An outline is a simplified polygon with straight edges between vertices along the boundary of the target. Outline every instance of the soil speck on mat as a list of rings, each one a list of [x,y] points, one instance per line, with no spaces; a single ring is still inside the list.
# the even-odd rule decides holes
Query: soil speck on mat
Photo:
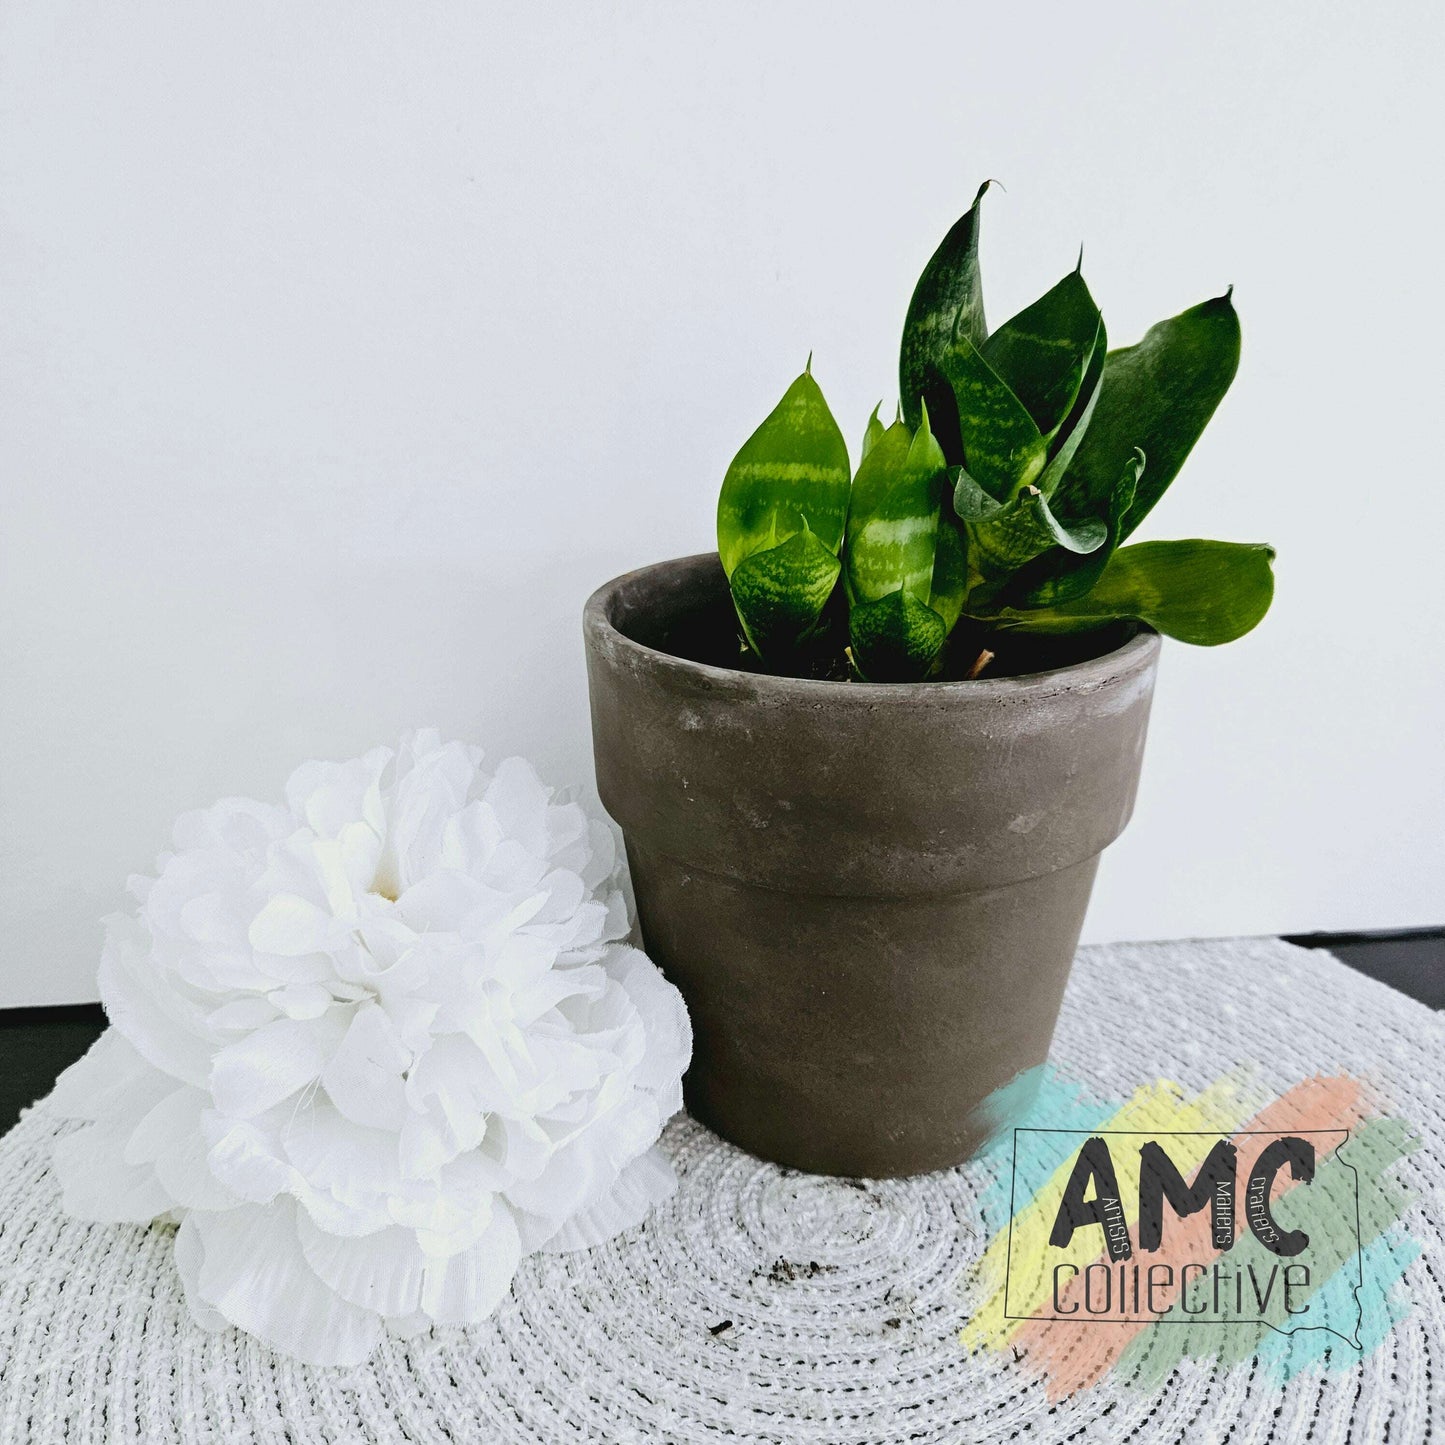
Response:
[[[760,1268],[753,1271],[753,1279],[763,1274],[771,1284],[778,1285],[794,1282],[799,1279],[815,1278],[818,1274],[835,1272],[838,1266],[821,1264],[816,1261],[796,1262],[779,1257],[766,1272]]]

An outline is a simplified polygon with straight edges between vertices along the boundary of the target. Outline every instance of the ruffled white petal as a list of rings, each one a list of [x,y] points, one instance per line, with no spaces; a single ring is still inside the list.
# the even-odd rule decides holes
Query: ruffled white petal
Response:
[[[174,1256],[187,1305],[193,1320],[202,1328],[210,1332],[220,1332],[228,1327],[227,1318],[202,1298],[199,1292],[199,1274],[204,1252],[200,1237],[196,1215],[188,1214],[181,1222],[175,1239]]]
[[[382,1335],[378,1315],[341,1299],[308,1266],[298,1238],[294,1203],[283,1198],[268,1207],[246,1206],[219,1213],[197,1212],[191,1215],[201,1255],[194,1285],[197,1298],[227,1320],[288,1355],[310,1364],[348,1366],[363,1363]]]
[[[219,1210],[238,1204],[241,1200],[217,1178],[209,1166],[209,1147],[201,1120],[209,1106],[209,1098],[203,1091],[183,1085],[158,1102],[140,1121],[124,1147],[126,1163],[151,1165],[158,1181],[174,1203],[186,1209]]]
[[[403,1321],[419,1314],[441,1324],[473,1323],[486,1317],[505,1295],[520,1259],[520,1245],[515,1224],[505,1207],[499,1207],[471,1246],[443,1257],[424,1253],[414,1232],[397,1226],[364,1237],[344,1239],[329,1235],[301,1215],[299,1232],[304,1254],[313,1271],[344,1301]]]
[[[342,763],[312,761],[303,764],[295,770],[286,784],[285,795],[292,817],[304,823],[322,838],[336,837],[350,825],[360,822],[367,826],[380,838],[386,829],[386,812],[380,789],[380,780],[393,755],[387,749],[378,748],[357,759]]]
[[[339,1016],[308,1020],[280,1019],[220,1049],[214,1056],[209,1083],[218,1110],[236,1118],[248,1118],[265,1111],[319,1081],[346,1033],[347,1022]]]
[[[177,1202],[168,1193],[149,1164],[129,1164],[125,1158],[126,1137],[94,1124],[58,1139],[54,1151],[54,1168],[62,1183],[62,1202],[67,1212],[84,1220],[110,1223],[125,1222],[144,1223],[167,1213]]]
[[[293,957],[326,951],[341,934],[333,915],[317,903],[295,894],[281,893],[270,898],[251,923],[248,932],[248,940],[255,949],[285,957]]]
[[[269,1203],[285,1190],[297,1188],[296,1172],[280,1152],[280,1143],[274,1132],[249,1121],[238,1121],[209,1110],[203,1117],[202,1126],[208,1147],[207,1166],[219,1182],[239,1199],[260,1204]]]
[[[158,1175],[154,1158],[132,1148],[134,1139],[151,1114],[177,1091],[176,1081],[148,1064],[121,1035],[110,1029],[97,1040],[88,1053],[61,1074],[51,1098],[61,1115],[90,1122],[57,1142],[54,1159],[66,1210],[77,1217],[100,1222],[146,1222],[166,1213],[182,1202]]]
[[[317,1227],[303,1211],[298,1217],[298,1235],[308,1263],[322,1281],[344,1301],[387,1316],[404,1317],[420,1312],[427,1261],[413,1231],[394,1225],[360,1237],[348,1238],[332,1235]]]
[[[473,1324],[487,1317],[507,1294],[521,1256],[519,1234],[510,1212],[505,1206],[498,1205],[484,1234],[473,1246],[428,1266],[422,1300],[423,1311],[439,1324]]]
[[[627,1166],[601,1198],[569,1218],[541,1247],[547,1252],[558,1253],[594,1247],[640,1224],[655,1206],[669,1198],[676,1191],[677,1179],[671,1161],[656,1148],[649,1150]]]
[[[411,1054],[403,1047],[387,1013],[377,1004],[364,1003],[354,1013],[345,1033],[324,1065],[321,1078],[331,1103],[347,1118],[363,1126],[399,1131],[406,1117],[405,1072],[411,1062]]]
[[[174,1087],[174,1082],[159,1074],[118,1031],[112,1028],[104,1031],[83,1056],[61,1073],[49,1100],[63,1117],[94,1122],[115,1113],[128,1114],[135,1123],[157,1100]]]
[[[155,1067],[177,1079],[203,1085],[211,1059],[205,1011],[183,987],[171,984],[153,969],[143,928],[133,920],[114,917],[107,919],[107,938],[102,952],[98,980],[110,1023]]]
[[[634,1077],[636,1086],[658,1094],[664,1120],[682,1109],[681,1078],[691,1057],[693,1040],[690,1018],[679,991],[664,978],[657,966],[638,949],[624,946],[608,956],[608,972],[622,984],[642,1020],[645,1037],[644,1054]]]

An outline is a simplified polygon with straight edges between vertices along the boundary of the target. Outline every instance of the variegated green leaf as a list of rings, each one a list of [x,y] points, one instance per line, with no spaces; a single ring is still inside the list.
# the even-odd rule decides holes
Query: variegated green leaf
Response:
[[[943,376],[949,384],[956,411],[962,463],[976,482],[997,501],[1004,501],[1035,481],[1047,462],[1047,443],[1026,408],[961,331],[941,362]]]
[[[1212,646],[1232,641],[1250,631],[1265,616],[1273,596],[1272,546],[1205,540],[1179,540],[1138,544],[1117,550],[1090,591],[1074,600],[1049,609],[1004,612],[994,624],[1006,628],[1055,633],[1093,630],[1112,621],[1137,618],[1169,636],[1198,645]]]
[[[1056,493],[1090,424],[1100,391],[1107,357],[1107,333],[1104,321],[1100,316],[1088,366],[1069,414],[1058,428],[1051,444],[1051,455],[1036,484],[1043,495],[1051,497]]]
[[[963,530],[957,522],[948,516],[945,508],[939,524],[929,605],[944,620],[946,633],[951,633],[962,612],[968,588],[968,573]]]
[[[1124,526],[1125,537],[1138,526],[1173,480],[1230,385],[1237,369],[1240,347],[1239,322],[1228,293],[1154,326],[1137,345],[1109,353],[1092,417],[1059,491],[1076,497],[1072,504],[1077,510],[1101,513],[1126,462],[1135,448],[1142,448],[1149,461]]]
[[[992,333],[979,349],[982,356],[1024,406],[1041,434],[1051,438],[1071,411],[1091,360],[1102,317],[1079,270],[1073,271],[1038,299]]]
[[[914,433],[903,420],[895,421],[866,455],[854,480],[847,528],[846,577],[850,595],[855,601],[874,602],[901,587],[917,600],[926,604],[930,596],[946,468],[944,456],[929,428],[926,406],[919,429]]]
[[[728,469],[719,498],[717,520],[719,554],[728,577],[750,554],[775,547],[806,528],[827,551],[836,555],[843,539],[850,487],[850,470],[846,443],[815,380],[807,370],[789,388],[779,403],[741,448]]]
[[[732,596],[746,641],[755,653],[770,666],[781,662],[816,627],[842,568],[837,556],[810,530],[803,529],[776,547],[755,552],[737,565],[730,580]]]
[[[982,346],[987,334],[978,259],[979,205],[990,183],[980,186],[972,206],[952,227],[921,273],[907,311],[900,350],[900,391],[904,419],[915,429],[921,420],[921,402],[926,397],[933,416],[936,435],[947,413],[948,389],[943,381],[942,360],[960,333],[976,348]],[[961,457],[949,455],[950,463],[959,464]]]
[[[973,517],[965,522],[969,567],[979,580],[969,598],[968,609],[972,613],[980,602],[986,603],[1012,581],[1020,569],[1044,554],[1060,549],[1072,554],[1088,554],[1103,545],[1107,534],[1103,519],[1084,518],[1068,526],[1053,513],[1047,498],[1035,489],[1031,488],[986,516]]]
[[[902,588],[876,601],[855,604],[849,612],[850,647],[854,665],[861,679],[874,682],[916,681],[925,678],[936,668],[947,638],[947,627],[938,613]]]
[[[1019,571],[1004,593],[1005,600],[1016,607],[1049,607],[1080,597],[1095,585],[1121,540],[1125,522],[1135,497],[1138,483],[1147,466],[1145,454],[1137,448],[1126,462],[1109,501],[1107,516],[1102,520],[1106,530],[1102,545],[1084,555],[1076,555],[1076,549],[1056,549],[1045,553]]]

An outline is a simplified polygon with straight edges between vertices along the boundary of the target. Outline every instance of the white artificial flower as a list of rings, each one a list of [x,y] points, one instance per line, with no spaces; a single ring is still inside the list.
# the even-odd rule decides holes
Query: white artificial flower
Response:
[[[480,1321],[496,1307],[528,1252],[588,1247],[638,1223],[676,1182],[655,1141],[680,1102],[692,1035],[681,995],[626,938],[629,926],[610,830],[550,790],[521,758],[484,771],[479,750],[423,731],[348,763],[306,763],[289,780],[284,808],[233,798],[180,818],[155,878],[132,879],[136,914],[109,919],[99,981],[111,1028],[56,1085],[60,1111],[87,1124],[58,1142],[55,1161],[69,1213],[94,1221],[180,1220],[175,1252],[191,1313],[209,1329],[236,1325],[288,1354],[320,1365],[362,1362],[382,1335]]]

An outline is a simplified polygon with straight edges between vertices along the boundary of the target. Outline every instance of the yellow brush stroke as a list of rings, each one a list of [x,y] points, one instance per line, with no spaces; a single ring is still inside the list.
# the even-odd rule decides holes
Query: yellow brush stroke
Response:
[[[1097,1259],[1103,1243],[1098,1229],[1079,1230],[1067,1251],[1049,1247],[1048,1240],[1077,1151],[1073,1150],[1032,1200],[1021,1202],[1010,1229],[1000,1230],[973,1271],[967,1293],[980,1302],[959,1333],[959,1343],[972,1352],[982,1347],[1001,1348],[1024,1323],[1004,1316],[1005,1285],[1011,1317],[1049,1312],[1054,1266],[1067,1262],[1082,1268]],[[1264,1098],[1248,1070],[1240,1068],[1221,1077],[1191,1100],[1185,1087],[1166,1079],[1140,1088],[1116,1113],[1093,1132],[1138,1131],[1148,1134],[1201,1130],[1201,1137],[1171,1139],[1168,1154],[1189,1179],[1221,1136],[1228,1136],[1260,1109]],[[1122,1140],[1110,1142],[1124,1213],[1132,1229],[1138,1214],[1138,1151]]]

